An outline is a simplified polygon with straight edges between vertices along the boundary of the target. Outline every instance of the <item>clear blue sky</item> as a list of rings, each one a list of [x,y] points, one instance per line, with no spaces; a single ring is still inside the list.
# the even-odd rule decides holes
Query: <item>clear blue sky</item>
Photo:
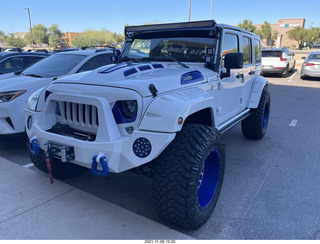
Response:
[[[90,29],[100,30],[101,28],[105,28],[115,32],[123,33],[123,28],[126,23],[126,18],[129,25],[138,25],[153,22],[163,23],[188,21],[189,0],[0,0],[0,30],[2,30],[7,34],[12,32],[27,32],[29,27],[27,10],[23,8],[29,8],[31,12],[31,20],[33,25],[38,24],[43,24],[49,28],[55,22],[59,27],[62,32],[80,32]],[[235,25],[245,19],[252,20],[254,24],[261,24],[265,21],[272,23],[277,23],[278,18],[306,18],[305,28],[308,28],[313,21],[313,27],[320,27],[320,0],[314,0],[310,1],[296,0],[213,0],[213,19],[220,23]],[[211,0],[191,0],[191,21],[203,20],[210,19]]]

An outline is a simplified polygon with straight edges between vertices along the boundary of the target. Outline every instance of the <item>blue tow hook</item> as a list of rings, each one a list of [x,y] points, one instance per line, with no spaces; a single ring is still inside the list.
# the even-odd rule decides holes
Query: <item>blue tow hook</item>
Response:
[[[30,139],[30,149],[31,153],[35,154],[33,155],[38,155],[39,153],[39,148],[37,139],[34,137]]]
[[[105,156],[100,156],[100,158],[97,157],[100,155],[95,155],[92,160],[93,160],[92,162],[91,171],[93,175],[103,176],[107,176],[109,172],[107,161]],[[98,163],[103,167],[102,168],[102,170],[98,169]],[[97,158],[98,160],[99,162],[98,161],[97,163]]]

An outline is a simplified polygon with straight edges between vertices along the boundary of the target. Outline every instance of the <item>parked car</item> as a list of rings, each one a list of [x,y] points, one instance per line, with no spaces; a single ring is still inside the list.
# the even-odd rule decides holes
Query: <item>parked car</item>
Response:
[[[263,75],[272,73],[281,74],[281,77],[287,77],[289,73],[289,71],[294,71],[295,65],[295,60],[294,55],[289,49],[285,48],[268,48],[262,50],[262,54],[261,71]]]
[[[301,58],[304,59],[305,59],[301,67],[301,73],[300,77],[301,79],[305,79],[308,77],[320,77],[320,51],[314,51],[309,54],[307,58],[303,57]]]
[[[320,42],[318,42],[314,44],[313,47],[314,48],[318,48],[316,49],[320,48]]]
[[[43,53],[18,52],[0,52],[0,75],[5,74],[12,73],[17,71],[21,71],[26,68],[44,58],[49,56],[49,54]]]
[[[222,134],[240,122],[244,136],[251,139],[261,139],[267,132],[270,109],[270,95],[268,91],[268,80],[259,75],[261,60],[260,37],[253,33],[233,26],[218,24],[214,21],[193,22],[135,26],[125,26],[126,41],[120,57],[113,57],[120,63],[81,74],[76,74],[53,81],[48,87],[31,95],[25,112],[26,130],[29,137],[29,149],[31,160],[37,168],[53,177],[64,178],[77,175],[84,167],[90,169],[94,175],[107,176],[109,172],[118,173],[135,168],[139,171],[153,174],[152,193],[156,207],[161,216],[175,224],[192,229],[198,228],[208,220],[218,200],[222,185],[226,158],[225,146]]]
[[[49,53],[47,49],[29,49],[28,52],[36,52]]]
[[[112,49],[103,49],[93,50],[88,50],[68,52],[61,52],[44,59],[23,71],[20,75],[15,75],[15,77],[6,79],[0,80],[0,134],[12,134],[26,131],[23,117],[23,112],[27,104],[27,101],[30,95],[39,89],[49,85],[54,80],[60,77],[76,73],[78,73],[94,69],[111,63],[113,51]]]
[[[15,48],[17,47],[13,48],[7,48],[3,51],[6,52],[23,52],[24,50],[20,48]]]

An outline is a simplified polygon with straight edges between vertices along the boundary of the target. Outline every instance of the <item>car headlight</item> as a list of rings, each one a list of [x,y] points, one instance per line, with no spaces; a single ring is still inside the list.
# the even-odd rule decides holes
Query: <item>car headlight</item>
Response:
[[[112,109],[112,110],[115,120],[117,124],[130,123],[134,122],[136,120],[137,116],[138,108],[138,104],[136,100],[126,100],[122,101],[117,101],[114,105]]]
[[[137,101],[135,100],[129,100],[127,101],[122,101],[122,108],[125,114],[130,118],[134,117],[137,113],[137,107],[138,109]]]
[[[0,92],[0,102],[9,102],[20,96],[26,92],[26,90],[20,90],[16,91],[2,92]]]
[[[27,105],[27,109],[34,111],[36,111],[36,109],[40,95],[42,91],[45,88],[42,88],[38,90],[31,95],[28,99]]]

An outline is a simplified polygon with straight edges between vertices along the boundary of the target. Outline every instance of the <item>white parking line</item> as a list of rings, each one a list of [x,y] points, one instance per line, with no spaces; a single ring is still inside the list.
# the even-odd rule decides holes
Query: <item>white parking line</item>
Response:
[[[296,71],[294,74],[293,73],[289,80],[289,82],[292,82],[293,78],[297,73]]]
[[[294,127],[295,127],[298,121],[299,120],[292,120],[290,124],[288,125]]]
[[[25,168],[29,168],[33,166],[35,164],[32,163],[30,163],[22,166]]]

